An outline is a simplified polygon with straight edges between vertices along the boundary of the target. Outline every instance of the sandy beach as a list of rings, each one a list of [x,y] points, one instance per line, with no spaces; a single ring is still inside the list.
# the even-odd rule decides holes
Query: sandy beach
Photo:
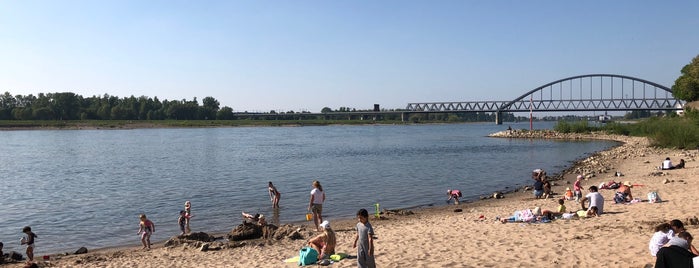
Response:
[[[488,199],[456,205],[412,210],[412,215],[383,215],[381,219],[370,219],[376,233],[375,250],[377,267],[652,267],[655,261],[648,251],[648,242],[653,233],[653,227],[660,222],[676,219],[682,220],[691,234],[699,235],[699,226],[690,224],[687,219],[696,217],[699,206],[694,199],[694,193],[698,193],[696,150],[688,151],[651,148],[645,138],[598,135],[593,137],[622,141],[624,144],[580,161],[577,169],[590,177],[583,181],[583,189],[612,180],[619,182],[629,181],[635,185],[632,189],[633,196],[643,201],[630,204],[613,204],[614,190],[599,190],[605,199],[604,215],[595,218],[566,220],[559,219],[549,223],[500,223],[495,217],[507,217],[517,210],[538,207],[554,211],[566,187],[572,187],[577,171],[573,169],[560,180],[554,181],[553,192],[557,194],[551,199],[535,199],[530,191],[523,190],[505,194],[503,199]],[[160,242],[147,252],[138,247],[94,250],[82,255],[51,255],[48,264],[37,258],[39,266],[64,267],[297,267],[296,263],[284,263],[283,260],[295,256],[313,232],[310,221],[299,226],[304,239],[250,240],[217,250],[201,251],[199,245],[189,244],[166,247]],[[335,251],[355,255],[357,251],[352,248],[356,219],[331,222],[337,233],[338,246]],[[687,160],[685,169],[660,171],[656,169],[666,156],[677,162],[681,158]],[[356,260],[350,258],[333,263],[330,267],[356,267]],[[663,201],[659,203],[648,203],[646,195],[649,191],[657,191]],[[570,199],[564,203],[569,211],[580,210],[580,205]],[[4,267],[23,267],[24,263],[13,263]],[[529,176],[531,170],[522,170],[522,176]],[[622,177],[614,176],[617,171],[623,173]]]

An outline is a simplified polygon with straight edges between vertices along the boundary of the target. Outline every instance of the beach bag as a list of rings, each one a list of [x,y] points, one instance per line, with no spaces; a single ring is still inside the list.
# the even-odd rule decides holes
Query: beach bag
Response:
[[[647,194],[648,202],[651,203],[661,202],[661,200],[657,193],[658,192],[652,191]]]
[[[298,265],[301,266],[309,265],[314,264],[318,261],[318,252],[314,249],[310,247],[304,247],[300,250],[299,254],[299,258]]]

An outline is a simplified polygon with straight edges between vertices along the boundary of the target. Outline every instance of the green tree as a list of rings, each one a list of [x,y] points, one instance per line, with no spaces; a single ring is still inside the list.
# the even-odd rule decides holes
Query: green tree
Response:
[[[674,85],[672,87],[673,92],[673,96],[679,99],[684,100],[688,102],[699,100],[699,54],[690,63],[686,65],[682,68],[680,77],[677,78]]]
[[[216,115],[217,115],[217,119],[222,120],[231,120],[235,119],[233,112],[233,109],[227,106],[225,106],[219,110]]]

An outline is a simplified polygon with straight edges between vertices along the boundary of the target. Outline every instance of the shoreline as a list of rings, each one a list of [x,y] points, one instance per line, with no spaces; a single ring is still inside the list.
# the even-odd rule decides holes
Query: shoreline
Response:
[[[410,208],[415,214],[404,216],[388,215],[382,220],[371,220],[377,234],[377,262],[380,266],[397,267],[419,263],[431,266],[464,266],[463,258],[478,260],[478,265],[471,263],[466,267],[477,266],[496,267],[504,259],[511,258],[507,252],[514,245],[505,241],[500,245],[485,242],[521,236],[526,240],[513,244],[519,246],[529,244],[528,233],[516,233],[530,226],[538,232],[544,227],[555,226],[553,234],[564,235],[570,231],[560,226],[581,228],[581,232],[563,240],[563,242],[590,242],[601,243],[601,249],[615,250],[613,241],[601,242],[590,237],[590,231],[597,229],[609,229],[604,225],[614,225],[620,216],[632,220],[639,215],[630,216],[616,210],[620,208],[636,208],[652,204],[614,205],[609,192],[605,192],[605,215],[598,218],[542,224],[495,224],[493,218],[508,215],[516,209],[530,207],[534,204],[546,209],[553,209],[556,201],[566,187],[570,187],[578,171],[588,170],[594,173],[583,182],[583,188],[611,179],[639,181],[650,188],[650,179],[644,173],[652,172],[653,162],[644,158],[655,156],[658,162],[663,159],[657,156],[667,155],[675,158],[679,155],[685,155],[688,160],[688,168],[671,172],[696,175],[694,152],[649,147],[646,138],[593,134],[588,136],[576,134],[581,138],[617,140],[621,144],[593,154],[576,162],[560,174],[560,180],[556,180],[551,190],[558,195],[551,199],[537,200],[531,196],[531,192],[518,187],[501,199],[490,198],[464,202],[459,205],[439,205]],[[304,240],[256,240],[247,240],[245,246],[205,252],[187,246],[163,247],[161,241],[150,251],[139,251],[140,245],[112,247],[96,249],[82,255],[51,254],[52,264],[63,267],[120,267],[130,265],[134,267],[152,267],[167,266],[171,267],[224,266],[244,267],[248,266],[275,267],[284,266],[281,260],[296,255]],[[622,238],[642,230],[641,243],[632,247],[637,252],[605,266],[617,267],[642,266],[649,264],[652,260],[647,251],[647,241],[652,233],[652,223],[621,232]],[[351,247],[353,219],[342,219],[331,223],[338,234],[338,252],[355,253]],[[431,257],[419,253],[423,243],[448,243],[450,235],[466,236],[462,243],[465,249],[430,252]],[[535,257],[519,266],[532,267],[545,263],[569,266],[560,258],[545,253],[545,259],[532,252]],[[494,258],[478,258],[481,254],[476,252],[484,247],[490,247],[502,250],[502,253],[487,251],[502,259]],[[669,191],[658,191],[665,202],[656,206],[677,205]],[[575,258],[574,266],[582,267],[599,265],[599,263],[591,263],[584,256]],[[357,262],[353,260],[343,260],[332,265],[339,267],[351,267]],[[686,187],[687,182],[673,181],[661,185]],[[555,246],[543,247],[555,252],[561,240],[551,236]],[[640,164],[647,167],[628,170],[622,164]],[[619,169],[627,176],[615,178],[610,176]],[[409,248],[400,247],[406,243],[396,243],[392,240],[411,242]],[[565,201],[569,209],[578,209],[572,201]],[[645,198],[644,193],[634,192],[635,197]],[[292,225],[301,228],[307,227],[309,223]],[[696,232],[696,226],[687,226],[690,232]],[[485,234],[476,233],[473,228],[485,230]],[[588,223],[595,223],[593,230],[586,227]],[[423,240],[421,232],[428,233],[427,240]],[[475,249],[469,244],[474,241],[479,245]],[[173,259],[163,258],[163,256],[180,256]],[[655,222],[659,220],[648,219],[644,222]],[[464,212],[453,212],[457,207]],[[416,256],[404,256],[417,252]],[[682,180],[691,180],[685,175]],[[435,234],[446,234],[445,238]],[[228,263],[232,257],[236,262]],[[564,257],[570,254],[561,252]],[[507,229],[511,232],[499,232]],[[416,233],[413,229],[422,230]],[[550,262],[547,258],[556,259]]]

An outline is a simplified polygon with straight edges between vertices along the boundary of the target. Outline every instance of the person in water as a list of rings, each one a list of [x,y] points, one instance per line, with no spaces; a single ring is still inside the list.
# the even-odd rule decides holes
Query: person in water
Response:
[[[270,180],[268,183],[268,190],[270,198],[273,208],[279,208],[279,203],[281,194],[273,184]]]

